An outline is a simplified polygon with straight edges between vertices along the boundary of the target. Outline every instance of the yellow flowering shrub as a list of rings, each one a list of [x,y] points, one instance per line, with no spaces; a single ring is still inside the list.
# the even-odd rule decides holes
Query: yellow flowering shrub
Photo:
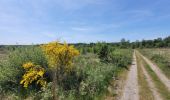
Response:
[[[29,62],[24,64],[23,63],[23,67],[24,69],[28,69],[34,66],[33,63]]]
[[[20,84],[23,84],[24,87],[27,88],[29,84],[30,84],[35,81],[36,81],[37,84],[39,84],[44,87],[46,85],[46,81],[45,81],[43,76],[45,72],[45,69],[38,65],[34,65],[32,62],[28,62],[28,63],[23,64],[23,66],[22,66],[25,70],[26,71],[22,78],[22,81],[21,79]]]
[[[53,74],[53,89],[52,87],[53,95],[53,99],[56,100],[57,98],[56,93],[56,89],[57,81],[60,79],[58,78],[62,79],[64,73],[62,72],[68,72],[72,71],[72,62],[74,57],[79,55],[79,51],[72,46],[67,45],[69,44],[63,43],[65,44],[61,44],[58,42],[51,42],[47,44],[41,46],[48,60],[48,63],[50,67],[51,67],[53,71],[52,70]]]
[[[65,68],[66,71],[70,71],[72,69],[71,64],[72,66],[72,61],[75,56],[79,55],[79,51],[78,50],[73,47],[75,46],[69,46],[67,43],[61,44],[58,42],[52,42],[48,44],[46,44],[41,46],[44,52],[48,59],[49,65],[52,67],[61,67],[61,66]]]

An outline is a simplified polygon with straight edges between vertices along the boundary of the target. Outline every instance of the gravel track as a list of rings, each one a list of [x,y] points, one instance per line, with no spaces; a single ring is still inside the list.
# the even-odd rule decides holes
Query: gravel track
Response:
[[[137,70],[136,57],[134,52],[133,56],[133,60],[132,64],[130,68],[130,70],[128,74],[128,75],[124,89],[123,94],[121,100],[139,100],[139,94],[138,85]]]
[[[156,64],[155,64],[147,58],[140,53],[140,54],[146,62],[156,74],[159,78],[165,85],[168,89],[170,92],[170,81],[163,73]]]
[[[152,79],[149,75],[145,68],[144,67],[142,63],[141,66],[141,67],[144,74],[146,78],[146,80],[151,91],[152,91],[154,98],[154,100],[162,100],[161,96],[160,95],[157,91],[158,91],[154,84]]]

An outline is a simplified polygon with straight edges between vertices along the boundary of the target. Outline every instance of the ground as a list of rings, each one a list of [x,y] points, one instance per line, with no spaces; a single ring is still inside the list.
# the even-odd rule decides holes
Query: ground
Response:
[[[127,79],[125,84],[124,89],[122,89],[123,96],[122,94],[121,99],[122,100],[169,100],[170,96],[170,81],[158,66],[152,61],[140,53],[139,51],[135,50],[133,57],[133,61],[128,73]]]

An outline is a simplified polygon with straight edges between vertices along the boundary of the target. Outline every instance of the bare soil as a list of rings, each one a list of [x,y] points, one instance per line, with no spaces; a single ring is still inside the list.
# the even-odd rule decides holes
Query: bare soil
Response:
[[[144,67],[142,63],[141,66],[141,67],[144,74],[146,78],[146,80],[151,91],[152,91],[154,98],[154,100],[162,100],[162,98],[161,98],[159,93],[156,91],[158,91],[156,87],[155,88],[155,84],[154,84],[152,79],[149,75],[145,68]]]
[[[139,93],[138,86],[137,71],[136,57],[135,52],[133,56],[133,61],[131,66],[130,69],[129,73],[128,74],[127,81],[124,88],[123,94],[121,100],[139,100]]]
[[[168,89],[170,92],[170,81],[163,73],[156,64],[155,64],[147,58],[141,54],[140,54],[142,57],[151,68],[156,74],[159,78],[165,85]]]

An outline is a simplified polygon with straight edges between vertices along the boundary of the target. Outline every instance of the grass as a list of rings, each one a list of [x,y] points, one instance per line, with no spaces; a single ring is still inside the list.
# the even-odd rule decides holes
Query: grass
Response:
[[[146,77],[145,77],[141,67],[141,63],[142,65],[140,57],[137,55],[137,64],[138,68],[137,66],[138,73],[138,77],[139,91],[139,96],[140,100],[154,100],[154,97],[151,90],[150,89],[147,82]]]
[[[151,77],[155,85],[158,90],[158,91],[161,95],[164,100],[170,100],[170,93],[167,88],[161,81],[155,73],[150,67],[147,63],[146,65],[146,63],[143,59],[142,62],[144,65],[144,66],[148,73]]]
[[[7,57],[7,52],[3,50],[1,50],[0,53],[0,61],[3,60],[5,60]]]
[[[170,68],[167,68],[168,65],[165,63],[160,62],[156,62],[156,63],[158,66],[162,71],[169,80],[170,78]]]
[[[118,96],[119,95],[115,89],[122,83],[120,81],[120,84],[115,82],[120,80],[124,81],[126,79],[119,79],[119,75],[125,77],[127,76],[121,74],[125,74],[124,71],[127,71],[124,66],[128,66],[130,61],[131,63],[131,58],[132,50],[128,49],[124,50],[118,50],[120,49],[116,50],[110,51],[111,54],[115,54],[114,59],[110,59],[114,62],[103,62],[99,59],[97,54],[91,53],[82,54],[74,59],[74,65],[73,63],[74,71],[66,75],[65,76],[62,80],[58,80],[60,81],[60,87],[58,91],[59,93],[58,97],[59,96],[67,100],[67,97],[70,100],[71,98],[75,100],[85,100],[89,99],[94,100],[94,99],[99,100],[103,100],[102,96],[105,92],[106,94],[110,92],[109,96],[114,97]],[[7,60],[3,61],[5,63],[0,63],[0,71],[2,72],[0,75],[0,92],[5,90],[5,92],[3,92],[4,96],[7,97],[13,95],[16,97],[26,99],[30,97],[34,98],[44,99],[48,98],[47,99],[51,98],[51,88],[50,84],[49,87],[44,90],[38,90],[34,85],[34,84],[29,88],[26,90],[21,87],[19,83],[20,79],[23,74],[23,72],[20,66],[24,63],[30,61],[43,66],[47,68],[46,60],[40,48],[30,46],[32,47],[28,47],[16,48],[15,50],[10,52]],[[50,77],[50,71],[46,71],[48,72],[46,74],[49,81],[50,82],[51,82]],[[107,91],[109,85],[112,85],[111,89],[112,91]],[[37,89],[37,91],[33,92],[32,91],[33,89]],[[115,75],[114,79],[111,78]],[[5,85],[8,83],[10,85]],[[4,59],[4,55],[2,58]],[[114,55],[109,55],[112,56]]]
[[[153,49],[155,50],[151,49],[144,49],[139,51],[146,56],[151,60],[158,65],[158,66],[166,76],[166,77],[170,79],[170,61],[169,63],[170,59],[170,49]]]
[[[123,89],[127,78],[128,70],[126,69],[117,69],[117,76],[113,79],[110,81],[110,85],[109,85],[107,90],[104,95],[104,97],[108,100],[118,100],[116,98],[122,97],[121,96],[123,92]]]

